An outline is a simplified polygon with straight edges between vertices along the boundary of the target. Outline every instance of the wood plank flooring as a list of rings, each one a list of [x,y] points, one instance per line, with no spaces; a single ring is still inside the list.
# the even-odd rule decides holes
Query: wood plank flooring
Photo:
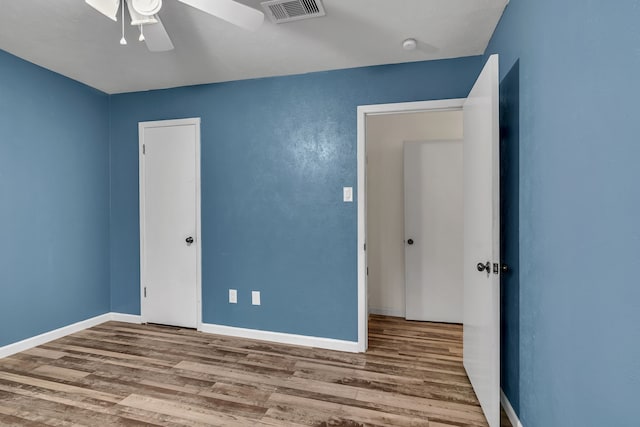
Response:
[[[379,426],[478,427],[487,425],[462,365],[462,326],[419,322],[381,316],[371,316],[369,328],[369,351],[365,354],[354,354],[226,337],[167,327],[109,322],[0,360],[0,425],[5,426],[294,426]]]

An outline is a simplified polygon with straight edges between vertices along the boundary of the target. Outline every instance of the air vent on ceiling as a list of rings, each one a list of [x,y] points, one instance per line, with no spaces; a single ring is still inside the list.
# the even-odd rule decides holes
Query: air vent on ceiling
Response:
[[[324,16],[325,12],[324,8],[320,0],[273,0],[262,2],[261,4],[266,13],[274,23],[281,23],[304,19]]]

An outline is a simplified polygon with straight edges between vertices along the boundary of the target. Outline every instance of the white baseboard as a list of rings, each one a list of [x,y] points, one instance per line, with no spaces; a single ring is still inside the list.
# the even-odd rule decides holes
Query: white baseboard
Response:
[[[388,316],[395,317],[399,317],[404,318],[405,316],[405,310],[401,309],[385,308],[369,308],[369,313],[371,314]]]
[[[113,313],[110,313],[111,318],[109,319],[112,321],[124,322],[129,323],[140,324],[142,323],[141,316],[139,315],[135,315],[119,313],[111,312]]]
[[[0,347],[0,359],[29,349],[83,330],[103,323],[109,321],[117,321],[131,323],[141,323],[140,316],[118,313],[106,313],[88,319],[31,337],[5,346]]]
[[[510,421],[513,427],[523,427],[523,426],[518,417],[507,397],[501,389],[500,392],[500,398],[501,402],[506,414]]]
[[[354,341],[348,341],[275,332],[257,330],[210,324],[202,324],[200,330],[203,332],[238,337],[311,347],[349,352],[359,352],[358,343]],[[83,330],[109,321],[115,321],[140,324],[142,316],[111,312],[97,316],[63,327],[7,345],[0,348],[0,359],[9,356]]]
[[[244,338],[268,341],[277,343],[288,344],[311,347],[355,353],[359,352],[358,342],[300,335],[242,328],[203,323],[199,330],[206,333],[216,334]]]
[[[47,332],[1,347],[0,348],[0,359],[29,349],[46,343],[73,333],[92,327],[105,322],[111,320],[110,312],[75,323]]]

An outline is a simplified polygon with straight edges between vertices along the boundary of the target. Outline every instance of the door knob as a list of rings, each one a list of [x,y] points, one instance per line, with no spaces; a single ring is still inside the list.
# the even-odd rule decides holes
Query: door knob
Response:
[[[477,264],[477,270],[481,272],[485,271],[489,274],[491,271],[491,264],[488,260],[486,263],[481,263],[481,262]]]
[[[191,245],[194,241],[193,237],[189,236],[190,237],[187,237],[185,241],[186,241],[186,243],[190,245],[190,243]]]
[[[414,243],[413,238],[412,240],[411,238],[407,240],[407,242],[409,245],[413,245]]]

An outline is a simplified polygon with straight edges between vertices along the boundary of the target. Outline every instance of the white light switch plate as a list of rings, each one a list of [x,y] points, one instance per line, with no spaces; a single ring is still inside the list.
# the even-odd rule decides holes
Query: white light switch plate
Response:
[[[343,187],[343,201],[346,202],[353,202],[353,188],[351,187]]]
[[[237,303],[237,290],[235,289],[229,289],[229,303]]]
[[[259,305],[261,304],[260,295],[260,291],[252,291],[252,304],[255,305]]]

